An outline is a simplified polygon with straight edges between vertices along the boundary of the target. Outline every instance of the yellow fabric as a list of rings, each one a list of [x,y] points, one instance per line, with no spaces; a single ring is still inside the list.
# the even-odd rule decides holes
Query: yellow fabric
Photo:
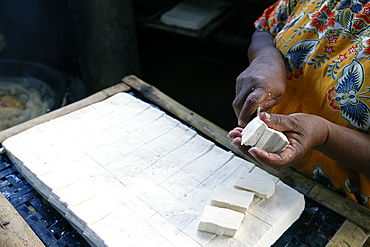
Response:
[[[285,60],[288,72],[287,90],[282,102],[271,110],[272,113],[289,114],[299,112],[314,114],[325,118],[334,123],[369,134],[370,120],[370,38],[370,4],[365,1],[307,1],[281,0],[266,10],[262,16],[255,22],[256,28],[261,31],[266,31],[275,36],[275,46],[279,49]],[[370,178],[356,172],[346,166],[335,161],[312,149],[303,160],[295,167],[303,173],[347,195],[352,201],[357,199],[366,206],[370,207],[369,199],[370,195]]]

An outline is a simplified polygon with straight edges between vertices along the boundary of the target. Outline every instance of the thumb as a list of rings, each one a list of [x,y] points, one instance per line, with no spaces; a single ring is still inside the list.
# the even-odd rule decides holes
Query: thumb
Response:
[[[268,127],[279,131],[287,131],[292,129],[290,125],[289,119],[287,116],[279,114],[270,114],[265,112],[261,112],[259,116],[262,121],[266,123]]]

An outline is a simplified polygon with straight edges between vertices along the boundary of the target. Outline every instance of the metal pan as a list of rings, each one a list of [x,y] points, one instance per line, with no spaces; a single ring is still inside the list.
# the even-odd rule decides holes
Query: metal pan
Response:
[[[55,110],[61,106],[66,89],[67,84],[67,80],[66,76],[57,70],[53,68],[38,63],[18,60],[0,60],[0,77],[22,77],[27,78],[31,77],[42,81],[50,87],[52,95],[54,99],[54,103],[50,110]]]

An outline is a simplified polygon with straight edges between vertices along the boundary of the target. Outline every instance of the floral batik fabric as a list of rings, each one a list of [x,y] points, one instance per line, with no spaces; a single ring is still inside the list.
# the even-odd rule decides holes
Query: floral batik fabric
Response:
[[[334,123],[365,133],[369,133],[370,123],[370,0],[345,0],[341,1],[301,0],[280,0],[264,11],[263,15],[255,22],[256,30],[265,31],[275,36],[275,46],[281,53],[285,61],[287,69],[287,88],[286,93],[281,103],[272,109],[271,113],[287,114],[302,112],[317,115],[325,118]],[[370,179],[346,166],[335,161],[312,149],[301,162],[294,167],[308,176],[317,180],[331,188],[347,195],[347,197],[369,207],[370,187]]]

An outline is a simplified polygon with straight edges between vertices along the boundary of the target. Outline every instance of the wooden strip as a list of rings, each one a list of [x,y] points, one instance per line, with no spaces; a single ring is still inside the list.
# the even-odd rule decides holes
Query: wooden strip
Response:
[[[347,219],[343,224],[341,228],[337,231],[333,237],[328,243],[325,247],[344,247],[363,246],[369,236],[369,232],[360,227],[356,224]]]
[[[40,247],[44,245],[40,239],[36,235],[24,220],[4,196],[1,192],[0,195],[0,222],[3,224],[9,222],[8,224],[3,225],[3,227],[0,227],[0,246],[5,247]]]
[[[278,177],[284,182],[311,199],[327,207],[333,211],[345,217],[350,219],[357,224],[370,231],[370,210],[326,187],[313,180],[308,178],[289,167],[285,167],[277,170],[267,167],[261,167],[258,163],[257,165]],[[139,92],[146,98],[163,109],[176,116],[210,138],[211,139],[242,157],[247,159],[248,158],[232,145],[230,140],[227,136],[227,132],[214,124],[175,101],[154,87],[141,80],[135,76],[131,75],[123,78],[123,82]]]
[[[32,127],[50,120],[67,114],[87,106],[92,104],[103,100],[111,96],[120,92],[126,92],[130,90],[130,87],[123,83],[118,84],[98,92],[86,98],[71,104],[48,113],[20,124],[12,127],[1,132],[0,133],[0,142],[2,142],[6,139],[12,136],[28,129]]]
[[[0,52],[6,45],[6,41],[4,36],[0,33]]]

